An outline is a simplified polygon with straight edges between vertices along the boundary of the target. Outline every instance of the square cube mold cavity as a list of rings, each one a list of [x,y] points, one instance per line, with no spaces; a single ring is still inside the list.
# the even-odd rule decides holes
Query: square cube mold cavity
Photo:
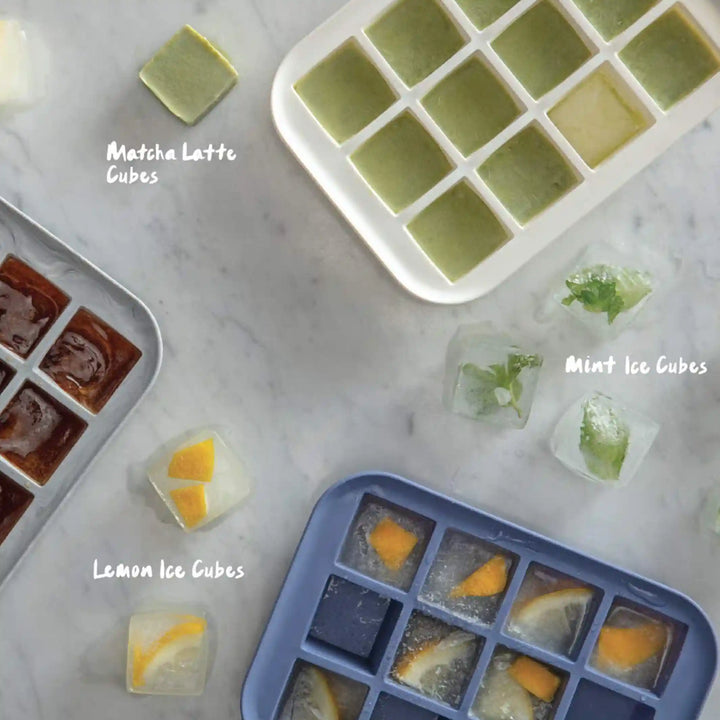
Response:
[[[385,720],[383,705],[390,704],[393,720],[468,720],[478,689],[496,651],[501,648],[532,659],[562,674],[562,688],[552,720],[697,720],[714,677],[717,663],[717,646],[712,627],[703,612],[690,599],[673,590],[588,557],[541,536],[398,477],[378,472],[349,478],[328,490],[314,509],[247,676],[242,695],[241,713],[244,720],[287,720],[282,714],[295,667],[315,666],[365,690],[362,710],[350,712],[349,718]],[[491,544],[518,560],[495,620],[490,625],[473,622],[424,601],[420,595],[446,533],[452,530]],[[590,608],[587,630],[577,652],[565,657],[533,646],[507,634],[504,627],[532,563],[596,590],[597,603]],[[616,601],[642,608],[642,613],[662,615],[684,630],[672,652],[667,672],[655,692],[642,690],[597,672],[589,662],[603,623]],[[408,514],[427,519],[432,526],[425,553],[408,588],[401,590],[351,568],[339,560],[354,522],[369,498]],[[428,618],[430,626],[476,637],[482,648],[457,708],[394,679],[391,672],[408,628],[416,617]],[[329,581],[333,575],[395,602],[399,614],[383,645],[382,656],[372,665],[358,659],[308,635]],[[416,656],[409,666],[419,672]]]
[[[374,672],[383,656],[389,639],[393,631],[402,606],[398,603],[374,591],[338,576],[333,575],[329,579],[311,624],[308,641],[329,652],[339,651],[351,662],[367,667]]]
[[[15,299],[10,311],[0,303],[1,337],[12,339],[0,348],[0,474],[23,491],[13,492],[9,510],[6,506],[5,490],[0,490],[0,507],[11,515],[0,523],[0,584],[6,579],[63,499],[76,487],[84,471],[152,385],[161,362],[162,346],[157,323],[141,301],[37,224],[0,198],[0,284],[5,284],[5,303]],[[92,391],[92,398],[64,384],[73,372],[89,381],[84,390]],[[120,342],[126,362],[109,367],[105,353]],[[47,355],[54,356],[54,369],[58,371],[58,384],[40,366]],[[101,365],[115,371],[111,382],[96,382]],[[80,331],[93,348],[69,338],[68,331]],[[78,316],[92,319],[94,330],[90,333],[86,324],[72,321]],[[78,353],[71,358],[66,352],[68,341]],[[107,335],[108,346],[100,336],[109,331],[118,335]],[[33,501],[24,506],[25,492]]]
[[[678,6],[683,21],[658,36],[652,24],[671,10],[676,18],[676,0],[406,0],[352,0],[287,54],[277,73],[272,92],[273,117],[279,132],[292,151],[391,274],[411,293],[435,303],[461,303],[484,296],[617,190],[690,129],[720,107],[720,73],[713,70],[720,39],[720,8],[714,0],[698,0]],[[519,213],[478,176],[476,170],[525,127],[538,126],[567,161],[568,173],[578,180],[532,212]],[[607,66],[622,87],[622,104],[632,117],[614,104],[615,137],[595,137],[598,148],[562,134],[547,114],[565,98],[580,97],[575,92],[600,66]],[[508,234],[498,243],[494,228],[463,224],[471,239],[453,245],[454,236],[434,238],[431,244],[418,242],[408,228],[451,189],[465,182]],[[413,173],[411,151],[391,130],[396,117],[413,117],[439,153],[438,171]],[[543,45],[532,23],[532,43],[521,40],[523,27],[537,15],[545,26],[562,27],[566,50],[558,67],[555,31],[544,73],[536,75],[536,64],[528,61],[533,47],[542,55]],[[478,106],[466,89],[476,86],[503,100],[504,111],[497,118],[498,102],[484,103],[493,110],[483,120],[484,132],[469,132],[463,119],[477,116]],[[657,71],[658,59],[666,58],[669,36],[689,34],[682,28],[690,28],[688,53],[671,64],[675,72]],[[372,172],[361,173],[350,158],[376,138],[390,138],[373,160]],[[312,98],[304,86],[313,77],[328,83],[332,90]],[[429,13],[443,19],[429,31],[422,23]],[[338,69],[337,58],[352,48],[352,62]],[[427,47],[421,38],[436,31],[444,38]],[[684,98],[671,105],[664,98],[675,98],[687,89]],[[516,101],[519,116],[513,120],[512,100]],[[565,128],[573,126],[573,118],[562,120]],[[631,132],[634,117],[638,122],[637,133]]]

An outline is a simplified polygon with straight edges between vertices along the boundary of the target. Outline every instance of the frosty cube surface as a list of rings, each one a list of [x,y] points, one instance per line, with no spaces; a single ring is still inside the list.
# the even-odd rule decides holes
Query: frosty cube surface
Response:
[[[674,628],[670,622],[665,622],[654,614],[647,614],[638,607],[626,605],[621,602],[615,602],[602,628],[592,655],[591,663],[599,672],[634,686],[648,690],[655,690],[662,672],[669,656],[669,652],[674,640]]]
[[[427,603],[438,606],[469,621],[488,625],[492,624],[504,597],[515,559],[506,552],[488,543],[461,532],[450,530],[444,536],[420,595],[420,599]]]
[[[562,672],[500,646],[495,652],[483,679],[471,709],[471,715],[479,720],[504,720],[508,718],[515,720],[550,720],[561,694]]]
[[[508,337],[496,334],[488,326],[480,325],[461,326],[450,343],[447,351],[444,393],[444,404],[448,410],[472,419],[518,429],[525,427],[529,416],[543,358],[536,352],[521,347]]]
[[[584,396],[570,407],[560,419],[551,439],[551,449],[558,459],[568,468],[588,480],[615,487],[627,484],[635,474],[651,447],[659,430],[659,426],[646,416],[599,392],[594,392]]]
[[[252,489],[252,483],[244,467],[215,429],[206,428],[190,432],[162,446],[150,460],[148,466],[148,478],[184,530],[191,531],[210,523],[236,506],[248,497]],[[206,482],[204,472],[206,465],[202,465],[203,474],[194,480],[192,474],[172,470],[173,466],[185,467],[187,463],[172,462],[176,455],[192,448],[204,452],[209,447],[213,455],[211,480]]]
[[[529,568],[514,603],[507,624],[506,633],[525,642],[556,654],[571,657],[581,645],[587,623],[596,603],[596,591],[571,577],[534,563]]]
[[[344,544],[340,559],[342,563],[371,578],[404,590],[410,589],[435,524],[428,519],[367,495],[362,502]]]
[[[392,666],[391,675],[394,680],[426,696],[455,707],[461,702],[474,667],[482,641],[477,636],[416,611],[411,615]]]
[[[367,687],[358,682],[306,662],[299,661],[296,665],[285,693],[285,699],[277,720],[357,720],[362,709],[367,692]]]
[[[208,643],[207,622],[203,614],[164,611],[139,613],[132,616],[129,628],[126,679],[128,691],[134,693],[164,695],[198,695],[203,692],[206,679],[208,659]]]

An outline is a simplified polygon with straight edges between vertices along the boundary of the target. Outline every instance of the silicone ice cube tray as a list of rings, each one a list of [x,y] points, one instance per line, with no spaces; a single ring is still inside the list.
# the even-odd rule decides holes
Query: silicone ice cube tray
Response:
[[[465,303],[489,292],[720,106],[720,9],[714,0],[654,0],[605,3],[593,0],[511,0],[486,4],[461,0],[353,0],[291,50],[277,71],[272,94],[273,114],[280,136],[395,278],[412,293],[436,303]],[[529,127],[538,131],[548,147],[538,149],[536,138],[520,134]],[[512,161],[514,155],[536,166],[530,173]],[[329,58],[314,77],[308,74]],[[548,177],[535,172],[542,165]],[[468,68],[471,57],[481,61]]]
[[[0,520],[0,584],[5,579],[94,458],[151,386],[159,369],[162,353],[162,342],[156,321],[141,301],[46,230],[0,198],[0,264],[11,260],[14,266],[31,268],[30,288],[40,275],[45,287],[55,287],[57,317],[44,322],[38,339],[18,353],[0,343],[0,368],[9,369],[0,385],[0,432],[3,448],[0,452],[0,475],[4,477],[0,500],[4,512],[17,495],[32,500],[15,511],[8,529]],[[60,368],[63,364],[64,343],[78,347],[78,337],[91,317],[98,318],[111,328],[100,327],[106,343],[121,343],[131,358],[122,368],[115,368],[109,358],[100,359],[91,352],[76,357],[73,371],[82,375],[101,365],[118,372],[118,382],[104,388],[101,408],[96,397],[87,398],[85,405],[63,390],[42,365],[51,348],[58,353]],[[67,454],[52,446],[44,454],[52,459],[47,471],[29,472],[26,452],[17,436],[23,432],[54,435],[66,439]],[[22,430],[29,412],[22,408],[8,412],[14,401],[29,382],[32,393],[26,400],[30,409],[34,398],[51,413],[58,413],[69,420],[58,428],[44,429],[45,418]],[[32,317],[33,306],[15,305],[14,316],[22,322]],[[4,337],[11,329],[13,312],[1,317]],[[8,298],[5,302],[21,303],[20,298]],[[4,452],[11,445],[16,449],[15,453]],[[137,352],[142,353],[132,366]]]
[[[335,485],[320,499],[310,519],[247,676],[242,697],[242,715],[245,720],[276,720],[281,713],[297,662],[308,663],[364,686],[366,693],[360,714],[342,714],[342,720],[464,720],[471,717],[471,706],[495,650],[500,646],[529,656],[556,669],[565,680],[554,707],[553,720],[691,720],[698,717],[716,671],[717,647],[713,629],[701,609],[692,600],[669,588],[581,554],[534,533],[393,475],[377,473],[356,476]],[[477,623],[425,602],[419,596],[446,532],[459,531],[491,545],[514,560],[506,591],[492,624]],[[457,708],[434,700],[392,680],[390,671],[410,616],[416,611],[478,636],[480,649],[469,681]],[[556,655],[526,643],[507,633],[505,628],[514,600],[529,569],[540,566],[576,579],[596,592],[587,621],[569,656]],[[673,637],[662,672],[653,690],[644,690],[603,675],[592,667],[590,660],[603,622],[617,602],[672,625]],[[418,546],[417,569],[406,590],[368,576],[347,565],[347,544],[356,516],[371,501],[412,517],[428,533]]]

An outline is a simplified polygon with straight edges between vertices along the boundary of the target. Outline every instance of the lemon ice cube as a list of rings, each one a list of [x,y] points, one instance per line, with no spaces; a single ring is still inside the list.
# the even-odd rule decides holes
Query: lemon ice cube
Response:
[[[128,641],[128,654],[126,674],[127,690],[133,693],[167,695],[200,695],[203,691],[207,674],[208,652],[207,621],[201,613],[161,612],[147,612],[135,614],[130,621]]]
[[[167,505],[182,528],[187,531],[196,530],[228,512],[248,497],[252,490],[252,483],[242,463],[216,431],[208,428],[202,428],[177,438],[163,446],[153,455],[148,464],[148,479]]]

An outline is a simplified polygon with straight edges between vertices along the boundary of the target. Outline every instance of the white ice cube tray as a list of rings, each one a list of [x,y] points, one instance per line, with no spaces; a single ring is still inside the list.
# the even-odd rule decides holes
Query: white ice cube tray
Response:
[[[453,0],[438,0],[466,38],[466,45],[416,86],[408,89],[368,38],[366,30],[395,0],[353,0],[301,41],[286,57],[276,75],[272,95],[273,114],[279,133],[316,181],[396,279],[412,293],[431,302],[452,304],[469,301],[488,293],[632,177],[694,126],[720,106],[720,73],[710,79],[666,112],[661,109],[620,59],[619,53],[635,36],[673,6],[679,5],[705,34],[711,45],[720,46],[720,7],[712,0],[661,0],[638,21],[607,43],[572,0],[552,0],[587,42],[593,53],[590,60],[563,82],[536,102],[494,51],[491,42],[538,1],[522,0],[484,31],[478,31]],[[350,38],[354,38],[398,95],[391,107],[346,142],[338,145],[319,124],[294,89],[296,82]],[[654,124],[594,170],[589,167],[548,117],[548,111],[592,72],[608,62],[635,95]],[[348,157],[387,123],[407,109],[423,124],[455,168],[425,195],[395,215],[363,180]],[[463,178],[469,183],[511,233],[511,239],[458,281],[451,283],[429,259],[407,230],[407,225],[418,213]],[[516,220],[477,175],[476,168],[515,134],[531,123],[539,124],[578,173],[581,182],[573,190],[523,226]],[[483,57],[526,109],[509,127],[465,159],[421,105],[421,99],[447,75],[474,54]]]

